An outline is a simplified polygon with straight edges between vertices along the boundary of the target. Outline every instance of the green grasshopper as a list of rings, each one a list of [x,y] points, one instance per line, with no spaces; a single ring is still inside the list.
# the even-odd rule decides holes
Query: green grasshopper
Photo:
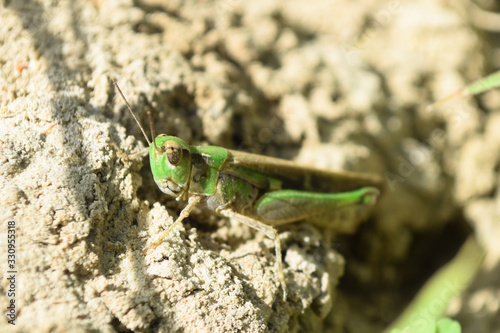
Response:
[[[306,220],[318,226],[328,228],[341,233],[350,233],[355,231],[359,223],[368,215],[370,207],[374,205],[379,195],[382,182],[377,176],[346,172],[339,173],[302,166],[290,161],[231,150],[215,146],[191,146],[178,137],[161,134],[155,137],[151,114],[148,112],[153,141],[151,142],[117,83],[113,81],[149,144],[149,151],[151,170],[155,181],[161,191],[179,200],[187,200],[188,204],[181,212],[177,220],[148,247],[144,251],[155,248],[160,245],[172,229],[188,216],[195,206],[199,204],[220,215],[238,221],[262,232],[268,237],[274,240],[278,275],[283,291],[283,300],[287,294],[282,264],[281,244],[276,227],[288,223]]]

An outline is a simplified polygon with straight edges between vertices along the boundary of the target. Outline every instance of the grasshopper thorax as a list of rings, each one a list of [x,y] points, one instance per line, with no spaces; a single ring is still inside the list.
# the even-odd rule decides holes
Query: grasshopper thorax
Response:
[[[152,173],[155,181],[161,191],[174,197],[182,197],[186,192],[189,186],[189,182],[191,169],[191,153],[188,145],[182,140],[176,137],[162,134],[156,137],[154,143],[150,145],[150,161]]]

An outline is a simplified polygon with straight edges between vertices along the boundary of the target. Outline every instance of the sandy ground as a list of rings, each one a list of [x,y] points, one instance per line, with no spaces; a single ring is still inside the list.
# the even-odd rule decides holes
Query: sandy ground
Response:
[[[0,307],[4,309],[15,299],[16,312],[15,327],[0,315],[0,331],[61,332],[103,331],[214,332],[378,332],[394,319],[422,283],[457,250],[473,229],[488,252],[482,271],[470,290],[451,305],[449,314],[461,320],[465,332],[500,332],[500,264],[500,194],[498,190],[500,150],[500,93],[493,91],[475,99],[460,100],[429,112],[425,106],[492,70],[487,56],[491,49],[468,24],[469,3],[424,0],[414,1],[248,1],[236,0],[206,1],[4,1],[0,11],[0,217],[3,225],[0,234]],[[383,176],[387,190],[369,221],[353,237],[328,237],[305,223],[281,231],[289,298],[284,303],[275,273],[273,242],[258,232],[198,210],[155,251],[142,255],[143,247],[177,216],[183,204],[168,199],[155,186],[149,170],[145,140],[111,84],[115,77],[144,124],[148,124],[145,110],[153,110],[157,132],[176,135],[195,145],[210,144],[293,160],[335,170],[365,171]],[[15,298],[8,296],[7,236],[9,220],[16,226]]]

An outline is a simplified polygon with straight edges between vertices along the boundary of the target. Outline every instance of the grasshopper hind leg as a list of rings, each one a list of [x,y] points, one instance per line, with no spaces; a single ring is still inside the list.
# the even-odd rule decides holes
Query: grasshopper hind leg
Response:
[[[254,229],[258,230],[262,232],[268,237],[274,240],[275,244],[275,248],[276,262],[278,273],[278,278],[281,284],[283,292],[283,301],[286,301],[287,295],[287,290],[283,270],[281,249],[281,245],[279,237],[277,230],[273,227],[269,225],[263,223],[257,220],[244,215],[239,214],[230,209],[221,209],[218,213],[226,217],[231,218],[248,226]]]

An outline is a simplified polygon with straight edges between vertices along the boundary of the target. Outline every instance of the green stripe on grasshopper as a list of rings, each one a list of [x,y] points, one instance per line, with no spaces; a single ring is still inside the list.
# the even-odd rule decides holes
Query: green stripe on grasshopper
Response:
[[[151,117],[152,144],[148,139],[145,132],[117,84],[115,84],[150,145],[150,155],[151,169],[155,182],[163,192],[174,197],[178,200],[187,200],[188,204],[181,212],[177,220],[150,245],[143,252],[158,247],[172,229],[188,216],[195,206],[199,204],[220,215],[234,219],[262,232],[275,241],[276,261],[278,278],[282,287],[284,301],[287,294],[282,264],[281,244],[277,231],[273,226],[303,220],[308,220],[322,227],[330,228],[338,232],[353,232],[360,221],[364,219],[378,197],[382,182],[378,177],[362,174],[317,169],[280,159],[239,152],[213,146],[198,147],[189,145],[180,138],[164,135],[155,136]]]

